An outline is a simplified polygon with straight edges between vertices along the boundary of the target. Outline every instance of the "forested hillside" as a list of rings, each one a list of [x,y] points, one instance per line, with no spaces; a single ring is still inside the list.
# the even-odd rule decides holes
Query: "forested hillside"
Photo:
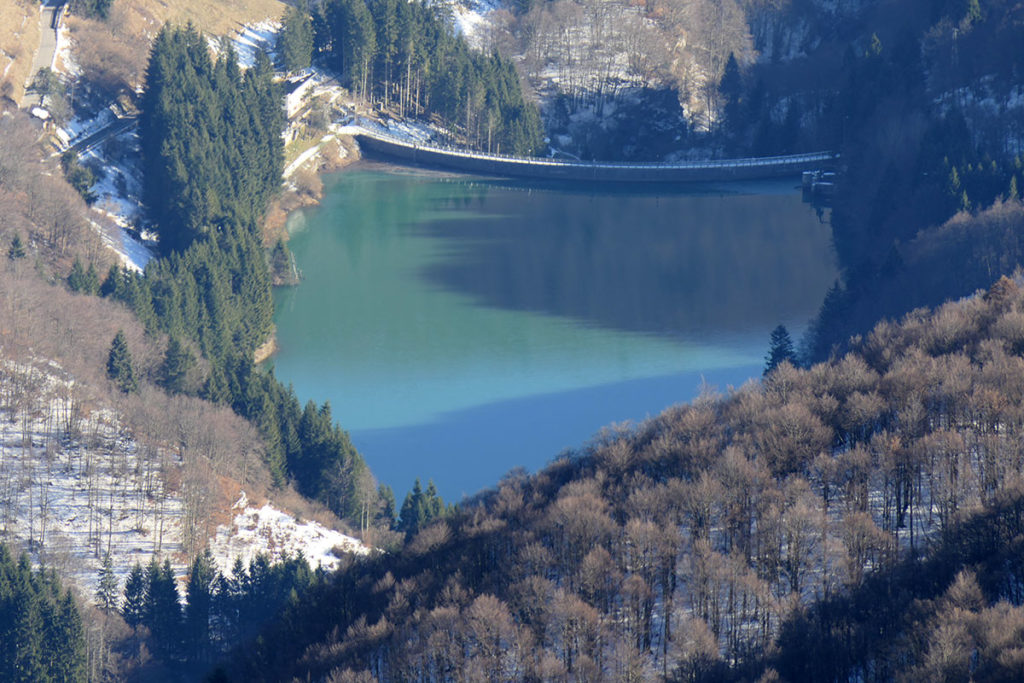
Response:
[[[6,680],[147,680],[202,675],[210,660],[258,627],[259,622],[318,579],[305,558],[278,558],[303,540],[314,565],[332,566],[347,552],[365,550],[356,542],[315,522],[341,526],[335,515],[295,493],[292,483],[358,522],[371,513],[353,502],[340,471],[329,487],[321,476],[326,462],[346,464],[351,475],[368,472],[325,406],[303,409],[291,393],[253,365],[253,350],[269,335],[272,304],[261,227],[266,201],[279,190],[282,155],[283,102],[266,57],[244,75],[229,52],[214,62],[208,42],[195,30],[166,28],[157,43],[142,124],[150,178],[163,186],[149,195],[167,256],[151,261],[145,276],[119,264],[118,253],[108,248],[119,232],[103,213],[92,210],[60,173],[79,167],[70,155],[58,163],[40,127],[19,111],[0,115],[0,241],[3,245],[0,281],[0,541],[30,553],[23,566],[41,565],[38,575],[1,577]],[[122,582],[132,562],[151,563],[160,571],[142,589],[179,590],[177,574],[199,559],[204,563],[184,609],[178,594],[132,618]],[[288,440],[270,441],[278,422],[251,423],[242,417],[278,415],[266,392],[287,409]],[[76,609],[78,633],[64,637],[52,614]],[[201,626],[198,594],[215,601]],[[77,588],[73,596],[56,586],[56,574]],[[285,469],[285,447],[301,455]],[[246,562],[230,568],[230,553],[241,553]],[[376,501],[377,492],[371,478],[366,500]]]
[[[801,50],[737,71],[735,80],[722,79],[727,137],[739,150],[751,146],[757,154],[785,151],[788,144],[833,149],[843,156],[830,220],[843,277],[826,301],[805,344],[810,359],[821,360],[853,335],[866,333],[883,316],[899,316],[920,305],[934,306],[951,297],[963,296],[1021,265],[1017,231],[1024,148],[1020,122],[1024,119],[1021,3],[1010,0],[984,2],[916,0],[908,3],[867,3],[855,12],[856,20],[828,23],[827,12],[810,13],[798,2],[774,16],[774,35],[763,24],[758,32],[764,48],[786,52],[777,41],[789,33],[806,31]]]
[[[366,529],[379,523],[380,499],[373,479],[345,432],[333,423],[329,405],[301,407],[293,391],[253,364],[255,351],[270,335],[273,311],[268,256],[262,246],[262,223],[268,200],[281,190],[283,99],[266,54],[258,53],[255,66],[242,73],[231,50],[211,61],[206,39],[192,27],[164,27],[153,46],[142,103],[141,134],[147,207],[158,229],[164,257],[150,262],[143,274],[112,268],[99,291],[128,305],[147,329],[197,344],[210,369],[199,385],[177,387],[180,392],[197,393],[211,402],[226,404],[257,427],[264,442],[265,462],[277,486],[292,481],[302,493],[327,505],[331,510]]]
[[[198,237],[226,226],[241,227],[258,239],[259,225],[270,197],[279,190],[283,155],[282,131],[285,124],[281,88],[273,82],[273,69],[266,55],[260,52],[256,65],[242,73],[233,50],[212,62],[206,39],[191,25],[183,29],[163,28],[155,39],[146,73],[146,85],[141,104],[141,131],[145,200],[150,220],[158,226],[161,248],[166,255],[185,249]]]
[[[821,674],[886,679],[894,670],[873,668],[881,658],[905,673],[972,670],[982,678],[1012,677],[1016,666],[1012,641],[994,636],[996,618],[1019,630],[1023,574],[1019,556],[1021,495],[1024,364],[1024,293],[1020,282],[1003,278],[983,295],[880,325],[847,355],[802,371],[783,363],[765,378],[724,396],[707,395],[629,430],[606,433],[581,452],[531,476],[514,473],[446,519],[420,530],[401,551],[350,568],[288,611],[281,626],[263,634],[267,646],[247,651],[234,663],[239,680],[320,677],[351,681],[359,671],[382,680],[432,679],[549,680],[751,679],[772,668],[787,678]],[[941,659],[942,623],[971,633],[977,646],[960,645],[959,658]],[[901,598],[866,602],[886,585]],[[885,625],[891,638],[882,643],[865,623]],[[824,645],[819,651],[805,648],[812,633]],[[901,614],[915,597],[931,600]],[[956,573],[975,561],[977,576]]]
[[[314,23],[317,48],[348,83],[353,92],[367,100],[380,102],[384,108],[394,106],[400,116],[438,116],[444,125],[458,131],[460,141],[487,151],[531,155],[541,151],[543,133],[536,105],[525,97],[513,62],[495,51],[488,54],[470,48],[464,38],[453,33],[450,17],[439,4],[419,2],[332,0],[324,4]]]
[[[266,54],[245,71],[227,46],[217,52],[196,27],[163,26],[151,50],[140,107],[145,201],[162,253],[140,274],[114,264],[96,217],[35,141],[38,133],[21,115],[0,116],[0,418],[0,521],[4,542],[21,543],[50,569],[35,571],[0,546],[1,679],[197,678],[223,658],[218,680],[482,680],[1021,679],[1024,587],[1024,284],[1020,276],[993,281],[1023,262],[1021,4],[1013,0],[912,0],[908,2],[518,2],[496,16],[488,35],[458,36],[441,5],[387,0],[330,0],[286,14],[306,35],[278,43],[288,70],[302,69],[307,49],[332,67],[355,95],[399,115],[430,118],[452,141],[502,153],[542,152],[541,122],[517,63],[545,99],[548,125],[588,155],[765,154],[826,147],[842,153],[842,169],[831,216],[844,279],[831,291],[806,343],[807,356],[826,361],[802,370],[783,362],[760,382],[674,408],[638,426],[611,430],[535,475],[517,472],[454,509],[418,482],[401,507],[374,479],[327,405],[305,404],[252,359],[272,331],[271,278],[262,230],[266,207],[281,189],[283,97]],[[390,549],[326,575],[293,556],[276,565],[264,556],[219,572],[205,549],[242,486],[254,495],[287,495],[290,485]],[[76,3],[78,45],[115,37],[108,50],[80,51],[87,78],[102,91],[121,92],[139,81],[143,31],[122,26],[129,10],[119,1]],[[97,587],[93,608],[78,607],[50,572],[55,568]],[[122,583],[116,572],[141,554],[171,554],[191,570],[185,587],[166,558],[140,561]],[[967,295],[981,286],[988,291],[930,312],[913,308]],[[73,179],[80,167],[68,156],[62,170]],[[284,615],[264,630],[260,622],[281,608]]]

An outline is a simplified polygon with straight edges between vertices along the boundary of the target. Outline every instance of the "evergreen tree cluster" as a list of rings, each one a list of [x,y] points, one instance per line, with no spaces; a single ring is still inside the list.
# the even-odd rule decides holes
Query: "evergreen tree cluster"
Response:
[[[429,481],[426,491],[422,489],[420,481],[416,479],[413,488],[407,495],[403,503],[397,525],[397,530],[404,532],[411,536],[415,534],[435,520],[447,515],[452,510],[445,506],[443,499],[439,496],[433,481]]]
[[[273,307],[268,270],[262,249],[254,236],[244,229],[226,226],[182,252],[149,262],[144,276],[115,266],[100,289],[104,294],[124,302],[152,332],[165,332],[170,338],[157,382],[170,391],[190,391],[186,377],[195,360],[181,340],[193,340],[210,363],[210,370],[200,394],[212,402],[227,404],[257,427],[265,443],[265,460],[276,483],[280,485],[291,479],[303,494],[322,501],[339,516],[355,519],[363,502],[357,482],[368,473],[364,462],[351,443],[346,432],[333,423],[329,406],[306,405],[305,411],[292,390],[276,380],[271,372],[258,370],[251,361],[256,348],[271,331]]]
[[[68,289],[73,292],[94,295],[98,293],[100,288],[100,281],[94,265],[91,260],[87,269],[83,264],[80,258],[76,257],[66,281]]]
[[[253,365],[254,352],[271,333],[273,310],[270,272],[258,229],[270,195],[279,187],[283,161],[280,133],[284,125],[283,102],[272,80],[272,66],[261,52],[254,67],[241,74],[234,54],[229,51],[214,63],[209,60],[206,42],[195,29],[164,26],[154,45],[147,74],[141,123],[146,195],[149,210],[158,227],[165,256],[148,263],[144,276],[113,266],[99,291],[127,304],[151,333],[163,332],[171,337],[158,382],[170,391],[190,390],[186,377],[193,361],[182,342],[193,341],[211,366],[201,392],[205,399],[229,405],[258,428],[265,443],[265,460],[276,484],[293,480],[304,494],[321,500],[340,516],[355,519],[364,502],[357,483],[369,473],[343,430],[332,424],[329,406],[304,412],[293,391]]]
[[[72,0],[71,5],[72,11],[77,15],[88,18],[92,18],[104,20],[108,18],[110,10],[114,0]]]
[[[185,249],[199,236],[206,235],[223,225],[241,225],[254,232],[272,194],[279,189],[283,160],[283,142],[281,137],[284,121],[281,90],[273,81],[273,68],[265,53],[258,53],[254,67],[241,73],[234,51],[228,49],[215,63],[211,60],[206,39],[191,25],[183,28],[165,25],[158,35],[149,59],[140,122],[144,177],[144,198],[152,221],[157,225],[164,254]]]
[[[96,175],[92,169],[81,164],[76,153],[71,150],[67,150],[60,156],[61,167],[68,182],[82,197],[88,204],[92,204],[97,196],[90,190],[97,180]]]
[[[204,356],[212,360],[221,359],[233,354],[251,355],[270,333],[272,326],[273,305],[269,272],[262,247],[251,230],[235,224],[225,224],[184,250],[150,262],[143,276],[114,266],[109,273],[100,292],[127,303],[148,330],[165,332],[173,337],[194,339]]]
[[[154,557],[145,568],[137,562],[126,578],[119,611],[125,622],[144,638],[149,650],[164,666],[198,673],[206,671],[218,657],[255,634],[261,626],[284,606],[295,601],[324,578],[322,573],[312,570],[303,556],[286,556],[273,564],[265,554],[258,555],[246,565],[237,559],[230,575],[224,575],[216,569],[212,556],[208,550],[194,560],[190,569],[184,595],[181,595],[169,561],[160,562]],[[97,594],[99,607],[108,610],[117,609],[118,600]],[[101,568],[100,581],[102,588],[105,572]]]
[[[536,107],[525,100],[514,64],[495,52],[487,54],[472,50],[462,37],[453,33],[449,17],[439,4],[393,0],[328,0],[314,23],[318,47],[354,90],[365,99],[380,101],[385,107],[397,106],[400,113],[439,115],[445,125],[459,132],[468,144],[493,152],[516,154],[530,154],[540,150],[543,140],[541,121]]]
[[[306,69],[310,66],[314,42],[312,22],[307,6],[304,1],[297,6],[291,6],[287,8],[282,19],[282,27],[278,37],[277,49],[286,72],[294,72]]]
[[[67,682],[87,680],[85,639],[81,618],[70,590],[64,590],[54,571],[33,570],[28,555],[23,553],[16,561],[6,546],[0,543],[0,680],[16,683]]]

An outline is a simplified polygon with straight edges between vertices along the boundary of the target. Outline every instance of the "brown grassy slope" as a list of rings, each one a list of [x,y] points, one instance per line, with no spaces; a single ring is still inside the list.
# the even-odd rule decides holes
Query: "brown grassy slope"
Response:
[[[71,31],[75,58],[83,70],[85,76],[108,90],[116,90],[124,86],[134,88],[141,85],[151,41],[165,21],[180,24],[191,22],[201,31],[210,36],[232,36],[245,24],[280,18],[286,5],[278,0],[120,0],[112,5],[109,20],[103,21],[74,17],[69,18],[68,25]]]
[[[24,86],[29,74],[34,54],[39,42],[39,15],[38,4],[30,0],[6,0],[0,3],[0,109],[20,102],[24,94]]]

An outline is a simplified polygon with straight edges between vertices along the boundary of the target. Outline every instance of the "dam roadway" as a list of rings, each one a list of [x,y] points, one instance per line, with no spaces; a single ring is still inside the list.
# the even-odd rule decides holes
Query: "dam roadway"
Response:
[[[409,142],[390,136],[364,130],[354,135],[364,154],[386,157],[414,165],[485,175],[555,181],[624,183],[691,183],[797,177],[804,171],[832,165],[838,157],[833,153],[825,152],[780,156],[670,163],[664,162],[599,162],[569,161],[541,158],[503,156],[459,149],[448,149]]]

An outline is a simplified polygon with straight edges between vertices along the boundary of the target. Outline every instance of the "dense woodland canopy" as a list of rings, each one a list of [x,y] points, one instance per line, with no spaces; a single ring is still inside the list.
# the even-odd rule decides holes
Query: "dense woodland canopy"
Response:
[[[213,663],[230,648],[255,636],[261,626],[287,603],[293,603],[310,588],[321,583],[326,575],[320,570],[314,571],[303,557],[286,556],[274,563],[261,553],[246,565],[239,559],[227,574],[218,571],[208,551],[195,556],[183,584],[178,581],[168,560],[161,562],[154,558],[145,566],[135,563],[122,584],[105,563],[99,575],[96,603],[108,628],[113,625],[127,631],[129,635],[108,646],[98,654],[108,669],[122,660],[130,660],[142,646],[152,655],[153,661],[137,663],[145,667],[136,671],[142,679],[177,680],[201,678],[213,668]]]
[[[831,222],[842,278],[825,301],[804,347],[809,360],[824,360],[836,345],[842,350],[851,336],[866,333],[881,317],[898,317],[920,305],[933,306],[985,286],[1021,263],[1019,198],[1024,177],[1024,151],[1018,94],[1024,83],[1022,4],[1017,0],[910,0],[904,3],[883,3],[863,9],[861,21],[836,22],[814,38],[821,44],[805,58],[766,60],[724,76],[720,84],[726,115],[723,136],[734,149],[763,155],[798,148],[833,149],[841,154],[840,177],[832,203]],[[775,50],[793,20],[829,23],[827,11],[816,16],[796,3],[754,29],[763,50]]]
[[[168,254],[186,249],[196,238],[227,225],[244,227],[256,236],[270,197],[279,190],[283,156],[282,130],[284,126],[283,95],[273,80],[273,68],[265,54],[260,52],[255,66],[241,74],[235,54],[230,50],[215,61],[210,59],[208,42],[192,25],[184,28],[164,27],[157,36],[150,55],[141,107],[140,133],[142,141],[144,190],[149,217],[158,227],[162,252]]]
[[[16,559],[5,544],[0,543],[0,679],[14,683],[33,683],[45,681],[85,682],[87,678],[85,639],[82,620],[70,589],[65,589],[54,571],[34,570],[27,553]]]

